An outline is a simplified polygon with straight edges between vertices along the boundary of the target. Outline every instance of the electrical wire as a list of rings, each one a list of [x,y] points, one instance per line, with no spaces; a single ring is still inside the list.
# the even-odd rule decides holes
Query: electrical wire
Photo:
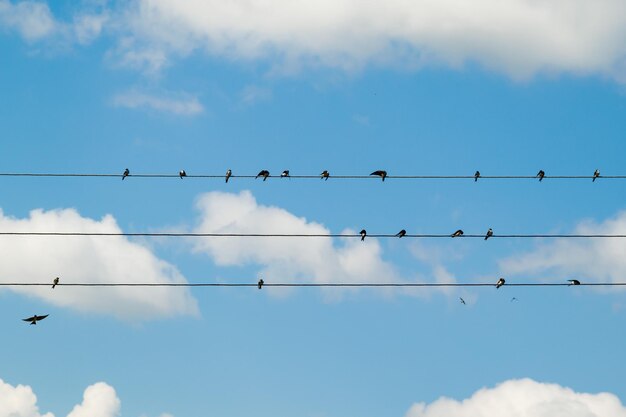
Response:
[[[262,287],[495,287],[496,283],[418,283],[414,282],[392,283],[277,283],[263,282]],[[225,283],[221,282],[215,283],[88,283],[85,282],[81,283],[57,283],[56,286],[79,287],[258,287],[258,283]],[[579,284],[563,283],[507,283],[502,287],[534,287],[593,286],[609,287],[616,286],[626,286],[626,282],[612,282],[590,283],[579,282]],[[53,283],[4,282],[0,282],[0,286],[16,287],[25,286],[46,286],[50,287]]]

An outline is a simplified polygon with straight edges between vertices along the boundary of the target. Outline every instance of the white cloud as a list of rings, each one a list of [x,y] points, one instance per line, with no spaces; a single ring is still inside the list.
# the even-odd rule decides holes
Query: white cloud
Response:
[[[554,384],[537,382],[530,379],[508,380],[492,388],[484,388],[474,393],[470,398],[460,401],[443,397],[430,404],[420,403],[414,404],[407,413],[405,417],[491,417],[514,416],[551,417],[626,417],[626,410],[617,397],[610,393],[591,394],[587,393],[578,393],[569,388]]]
[[[37,400],[36,396],[32,391],[31,387],[22,385],[12,386],[4,382],[0,378],[0,417],[54,417],[52,413],[40,414],[39,410],[36,404]]]
[[[99,37],[105,25],[109,19],[109,16],[106,12],[101,14],[82,14],[74,16],[73,29],[76,40],[81,44],[88,44]]]
[[[133,90],[128,92],[118,94],[113,99],[113,105],[119,107],[124,107],[133,109],[140,108],[148,108],[162,112],[166,112],[180,115],[191,116],[199,114],[203,112],[204,108],[197,98],[186,94],[179,94],[174,97],[167,96],[161,97]]]
[[[39,2],[29,1],[25,1],[14,4],[7,0],[0,0],[0,27],[5,27],[16,31],[26,40],[31,42],[51,36],[58,30],[58,25],[47,4]]]
[[[242,90],[240,94],[241,102],[245,105],[252,105],[259,102],[264,101],[269,101],[272,97],[272,92],[270,89],[253,85],[249,85]]]
[[[617,238],[571,239],[563,238],[538,244],[535,249],[527,253],[507,258],[501,262],[501,269],[506,274],[524,274],[543,275],[543,278],[573,278],[593,282],[613,282],[622,281],[626,273],[626,259],[623,255],[626,251],[626,240]],[[584,221],[577,226],[573,233],[586,235],[591,234],[626,234],[626,212],[620,212],[616,216],[601,223],[597,223],[593,221]]]
[[[41,237],[26,236],[0,240],[0,251],[3,255],[3,260],[0,264],[0,282],[51,282],[55,276],[61,276],[61,283],[125,283],[134,282],[157,283],[182,283],[186,280],[175,267],[156,257],[149,249],[122,236],[98,237]],[[92,288],[61,286],[53,290],[48,287],[4,287],[13,291],[42,299],[52,304],[81,311],[113,315],[124,319],[143,320],[176,315],[194,315],[198,313],[196,301],[186,288],[98,287]],[[0,210],[0,229],[9,232],[34,232],[38,231],[53,232],[87,232],[120,233],[121,230],[112,216],[107,215],[99,221],[83,217],[73,209],[51,211],[33,210],[28,218],[20,219],[5,216]]]
[[[119,416],[120,412],[120,402],[113,387],[103,382],[99,382],[90,386],[85,390],[82,403],[74,407],[67,417],[112,417]]]

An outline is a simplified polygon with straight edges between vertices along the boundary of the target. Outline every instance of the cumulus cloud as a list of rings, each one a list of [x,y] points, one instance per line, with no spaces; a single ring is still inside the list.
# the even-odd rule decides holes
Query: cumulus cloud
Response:
[[[61,283],[123,283],[134,282],[157,283],[182,283],[186,281],[179,271],[172,265],[156,257],[149,249],[122,236],[98,237],[48,237],[18,236],[10,239],[0,239],[0,251],[3,255],[3,260],[0,264],[0,282],[51,282],[55,276],[61,276]],[[54,305],[71,308],[79,311],[100,313],[135,320],[139,317],[147,317],[144,311],[150,311],[150,318],[178,315],[194,315],[198,313],[196,301],[186,288],[97,287],[91,288],[60,286],[53,290],[48,287],[3,287],[4,289],[39,298]],[[0,210],[0,229],[7,232],[85,232],[122,233],[113,216],[104,216],[100,221],[82,217],[74,209],[50,210],[31,210],[29,217],[20,219],[6,216]]]
[[[74,407],[67,417],[112,417],[119,416],[121,403],[113,387],[103,382],[99,382],[90,386],[85,390],[82,403]]]
[[[25,1],[14,4],[7,0],[0,0],[0,27],[4,27],[16,31],[26,40],[30,42],[42,39],[52,35],[58,30],[58,25],[47,4],[39,2],[29,1]]]
[[[174,97],[166,96],[162,97],[133,90],[128,92],[118,94],[113,99],[113,106],[122,107],[134,109],[139,108],[147,108],[162,112],[172,113],[178,115],[193,116],[203,112],[204,108],[197,98],[186,94],[179,94]]]
[[[37,398],[30,387],[22,385],[13,386],[5,382],[0,379],[0,417],[54,417],[53,413],[40,414],[37,404]]]
[[[613,282],[622,281],[626,271],[626,259],[623,255],[626,251],[626,240],[614,238],[596,238],[592,239],[559,239],[538,244],[535,249],[530,252],[510,257],[502,261],[500,266],[505,274],[531,274],[535,276],[543,274],[551,277],[572,278],[593,282]],[[601,223],[597,223],[591,220],[583,221],[574,230],[573,234],[626,234],[626,210]]]
[[[608,393],[591,394],[587,393],[578,393],[569,388],[563,387],[557,384],[543,383],[528,379],[506,381],[493,388],[484,388],[474,393],[470,398],[460,401],[443,397],[430,404],[420,403],[414,404],[407,413],[405,417],[491,417],[514,416],[550,417],[626,417],[626,409],[615,395]]]

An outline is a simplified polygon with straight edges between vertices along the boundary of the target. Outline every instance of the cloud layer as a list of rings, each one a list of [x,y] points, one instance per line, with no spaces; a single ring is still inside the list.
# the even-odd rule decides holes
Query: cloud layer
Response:
[[[176,97],[163,96],[164,97],[132,90],[128,92],[116,95],[113,99],[113,105],[117,107],[124,107],[133,109],[142,108],[152,109],[157,111],[189,116],[197,115],[203,112],[204,108],[197,98],[186,94],[180,94]]]
[[[181,283],[186,281],[175,267],[156,257],[149,249],[122,236],[100,237],[54,237],[14,236],[9,239],[0,239],[0,251],[3,255],[3,260],[0,264],[0,282],[51,282],[55,276],[59,276],[62,283],[125,283],[134,282],[157,283]],[[193,315],[198,313],[196,301],[186,288],[157,287],[153,288],[111,287],[104,288],[100,287],[88,288],[60,286],[53,290],[49,287],[10,287],[11,291],[37,297],[57,306],[67,307],[80,311],[115,315],[120,318],[140,320],[176,315]],[[118,233],[122,232],[112,216],[105,216],[100,221],[82,217],[73,209],[49,211],[32,210],[28,218],[19,219],[6,216],[0,211],[0,230],[8,232],[87,232]]]

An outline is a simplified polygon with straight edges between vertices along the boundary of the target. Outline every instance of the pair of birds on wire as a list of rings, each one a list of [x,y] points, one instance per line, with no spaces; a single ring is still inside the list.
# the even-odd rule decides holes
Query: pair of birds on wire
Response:
[[[130,176],[130,172],[129,168],[126,168],[123,173],[122,175],[122,179],[123,181],[126,177]],[[187,176],[186,172],[184,169],[179,171],[179,177],[182,179]]]
[[[459,229],[454,232],[454,233],[450,235],[453,238],[463,236],[464,233],[462,229]],[[484,240],[488,240],[489,238],[493,236],[493,232],[492,228],[489,228],[485,236]]]
[[[498,289],[506,284],[506,280],[503,277],[499,278],[495,285],[496,289]],[[569,279],[568,281],[567,279],[568,285],[568,286],[577,285],[581,285],[580,281],[576,279]],[[461,297],[459,297],[461,303],[465,305],[466,304],[465,300]],[[519,300],[515,297],[511,298],[511,302],[515,301]]]
[[[36,325],[38,321],[40,321],[44,319],[49,316],[48,314],[44,315],[36,315],[36,314],[32,316],[21,320],[31,323],[29,324],[32,325]],[[59,277],[55,277],[51,288],[53,289],[58,285],[59,285],[60,278]]]

